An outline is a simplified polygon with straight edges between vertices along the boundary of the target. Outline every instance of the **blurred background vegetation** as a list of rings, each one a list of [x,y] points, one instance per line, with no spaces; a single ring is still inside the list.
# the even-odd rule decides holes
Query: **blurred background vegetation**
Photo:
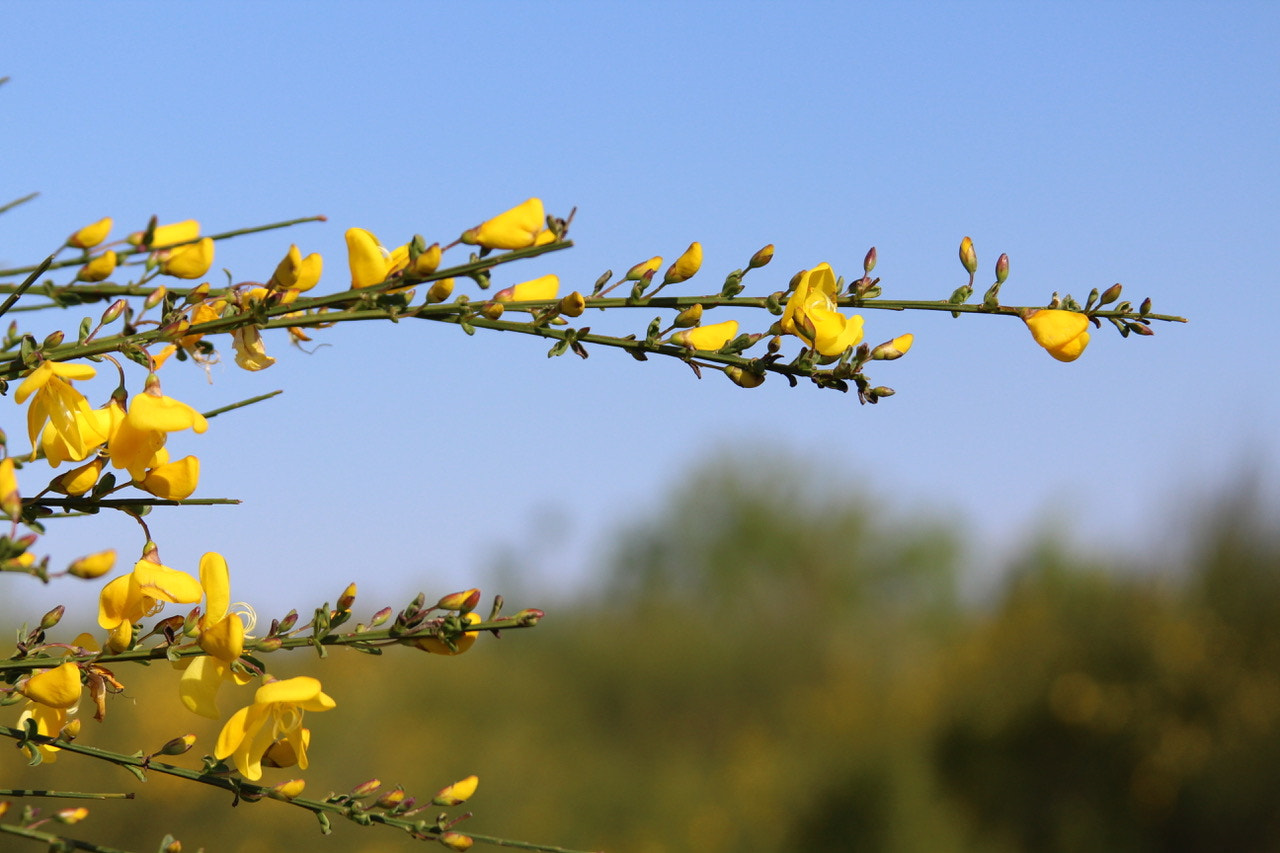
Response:
[[[280,676],[314,672],[340,708],[308,719],[315,736],[307,795],[346,790],[372,776],[422,797],[473,771],[481,778],[470,826],[477,832],[620,853],[671,851],[1255,851],[1280,849],[1280,524],[1248,486],[1122,544],[1044,536],[1029,544],[982,597],[961,595],[964,568],[976,562],[962,530],[943,521],[891,514],[851,484],[825,482],[822,470],[758,455],[720,460],[690,474],[658,513],[619,533],[598,590],[550,602],[532,593],[508,596],[514,606],[544,606],[550,614],[535,631],[480,642],[463,657],[446,658],[397,647],[379,659],[339,652],[321,667],[306,659],[271,661]],[[4,774],[13,786],[139,791],[146,804],[100,803],[82,829],[100,842],[148,851],[170,830],[191,850],[339,850],[360,853],[421,849],[390,830],[335,824],[335,839],[323,840],[312,817],[277,803],[242,804],[231,814],[229,798],[154,778],[145,785],[71,755],[31,773],[13,755]],[[181,710],[172,674],[155,667],[117,672],[129,687],[100,726],[86,719],[84,737],[91,743],[141,747],[138,720],[172,717],[172,735],[195,731],[207,751],[218,728]],[[219,702],[227,714],[248,697],[225,687]],[[388,602],[358,601],[358,618]]]

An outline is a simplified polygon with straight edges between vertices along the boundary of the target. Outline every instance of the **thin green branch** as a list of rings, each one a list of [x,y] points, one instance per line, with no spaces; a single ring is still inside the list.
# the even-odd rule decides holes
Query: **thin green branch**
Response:
[[[217,241],[245,235],[290,227],[310,222],[326,222],[327,216],[312,216],[227,231],[211,235],[206,235],[190,240],[175,243],[127,249],[122,249],[116,253],[120,262],[135,255],[148,255],[155,251],[173,248],[197,242],[206,236]],[[84,266],[85,260],[82,256],[52,263],[46,268],[55,269]],[[38,267],[28,266],[0,270],[0,276],[20,275],[36,269]],[[0,285],[0,293],[6,292],[7,285]]]
[[[0,206],[0,214],[6,213],[11,210],[23,204],[31,201],[39,196],[39,192],[33,192],[25,196],[16,199]]]
[[[13,290],[3,304],[0,304],[0,316],[8,312],[25,291],[31,287],[42,273],[49,268],[53,261],[54,255],[50,255],[40,265],[36,266],[27,278]]]
[[[323,801],[299,797],[284,799],[272,797],[272,787],[250,783],[234,776],[213,772],[207,773],[152,760],[151,756],[122,754],[73,742],[67,742],[0,725],[0,735],[17,741],[56,747],[63,751],[105,761],[127,769],[142,779],[147,772],[154,772],[222,789],[232,793],[240,800],[276,799],[314,813],[345,817],[357,823],[377,823],[399,829],[416,838],[428,841],[440,835],[444,829],[437,823],[424,820],[412,820],[376,811],[351,802],[346,798],[331,798]],[[473,840],[485,843],[545,853],[586,853],[559,847],[520,842],[466,832]],[[97,849],[92,846],[79,849]]]
[[[3,833],[45,843],[51,853],[58,853],[58,851],[82,850],[94,853],[131,853],[131,851],[100,845],[90,842],[70,838],[25,827],[8,824],[0,823],[0,833]]]
[[[15,797],[43,797],[69,799],[92,799],[96,800],[117,799],[135,799],[134,792],[119,793],[112,792],[108,793],[75,792],[53,791],[41,789],[0,789],[0,797],[10,796]]]

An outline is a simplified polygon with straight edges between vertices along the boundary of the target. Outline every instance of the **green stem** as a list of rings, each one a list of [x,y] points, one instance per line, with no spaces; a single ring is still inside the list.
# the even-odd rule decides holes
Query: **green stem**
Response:
[[[23,204],[35,199],[39,196],[39,192],[33,192],[25,196],[16,199],[0,207],[0,214],[5,213]]]
[[[311,216],[262,225],[232,230],[207,236],[216,241],[256,233],[290,227],[310,222],[323,222],[328,220],[323,216]],[[196,242],[205,237],[199,237],[194,239],[177,243],[120,250],[117,255],[120,261],[138,254],[150,254],[154,251],[172,248]],[[83,265],[85,261],[83,256],[53,263],[49,268],[54,269]],[[38,267],[27,266],[0,270],[0,276],[17,275],[30,272]],[[4,292],[4,286],[0,285],[0,292]]]
[[[13,290],[4,303],[0,305],[0,316],[9,311],[25,291],[31,287],[42,273],[49,268],[53,261],[54,255],[50,255],[41,264],[37,266],[25,280]]]
[[[95,844],[91,842],[83,841],[10,824],[0,824],[0,832],[45,843],[51,853],[58,851],[78,850],[91,851],[95,853],[130,853],[130,851]]]
[[[73,799],[94,799],[98,800],[113,799],[134,799],[135,794],[131,792],[125,793],[100,793],[52,791],[40,789],[0,789],[0,797],[8,796],[17,797],[43,797]]]
[[[0,726],[0,735],[15,740],[56,747],[63,751],[86,756],[136,770],[130,772],[155,772],[222,789],[233,793],[239,798],[270,798],[271,787],[249,783],[237,777],[192,770],[153,760],[147,756],[128,755],[39,735],[31,735],[21,730]],[[400,829],[416,837],[427,838],[438,836],[443,831],[435,823],[405,819],[340,802],[330,802],[297,797],[290,800],[279,800],[318,814],[325,813],[345,817],[357,822],[366,820]],[[513,841],[468,833],[474,840],[496,845],[549,853],[583,853],[564,848]],[[83,847],[79,849],[100,849],[95,847]]]

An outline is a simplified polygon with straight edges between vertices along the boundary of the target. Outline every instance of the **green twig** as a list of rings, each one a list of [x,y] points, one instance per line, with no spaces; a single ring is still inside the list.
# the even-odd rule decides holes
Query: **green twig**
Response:
[[[0,832],[45,843],[51,853],[58,853],[62,851],[77,850],[92,851],[92,853],[131,853],[123,849],[99,845],[94,843],[70,838],[25,827],[0,823]]]
[[[14,290],[0,307],[0,316],[7,312],[28,288],[32,286],[39,277],[49,268],[53,261],[54,255],[50,255],[41,264],[34,268],[28,277],[19,285]]]
[[[39,192],[33,192],[27,195],[0,206],[0,214],[5,213],[14,208],[35,199],[39,196]]]

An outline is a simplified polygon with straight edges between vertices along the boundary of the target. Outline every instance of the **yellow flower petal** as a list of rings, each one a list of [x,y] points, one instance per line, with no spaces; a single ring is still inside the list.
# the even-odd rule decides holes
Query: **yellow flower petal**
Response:
[[[199,460],[196,456],[188,455],[176,461],[163,464],[149,469],[143,479],[137,485],[144,490],[158,497],[168,500],[186,500],[195,490],[198,483],[200,468]]]
[[[1089,318],[1084,313],[1055,309],[1039,309],[1028,312],[1024,319],[1035,341],[1059,361],[1072,362],[1083,353],[1089,341]]]
[[[213,239],[205,237],[197,242],[176,248],[160,265],[161,272],[181,279],[194,279],[205,275],[213,264],[215,248]]]
[[[719,323],[678,331],[671,336],[670,342],[693,349],[713,351],[719,349],[737,336],[739,326],[738,321],[731,320]]]
[[[545,229],[545,215],[542,201],[537,198],[530,198],[521,204],[463,233],[459,242],[491,249],[520,249],[553,241],[555,236]]]
[[[67,709],[73,707],[79,702],[82,690],[80,667],[73,663],[65,663],[55,668],[42,670],[31,676],[22,687],[21,692],[31,700],[51,708]]]
[[[67,239],[67,244],[75,248],[88,249],[98,245],[108,236],[113,224],[113,219],[108,216],[76,231]]]

